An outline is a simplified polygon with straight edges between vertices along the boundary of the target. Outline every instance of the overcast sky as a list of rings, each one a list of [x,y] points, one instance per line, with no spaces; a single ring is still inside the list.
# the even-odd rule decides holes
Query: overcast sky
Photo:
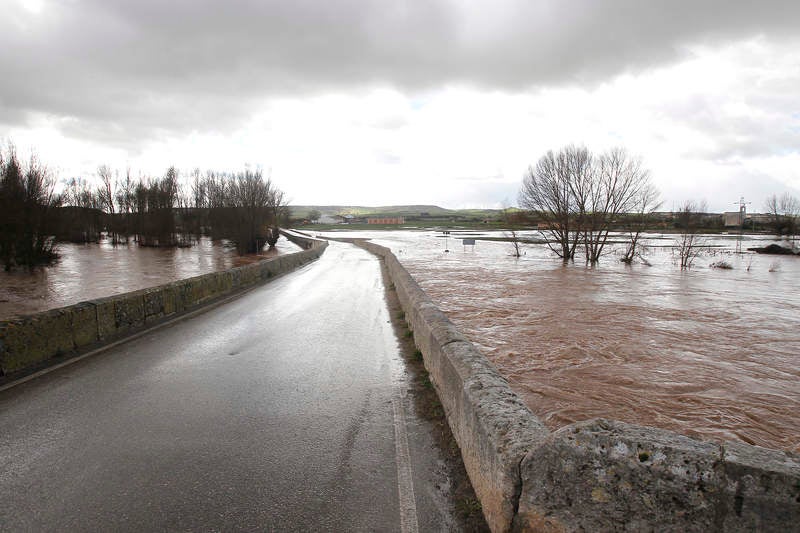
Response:
[[[574,142],[598,152],[618,144],[641,156],[660,189],[666,210],[685,199],[705,199],[714,211],[731,210],[742,195],[755,211],[763,210],[766,195],[788,191],[800,197],[800,2],[721,0],[518,0],[227,0],[0,0],[0,138],[13,140],[22,154],[34,149],[59,176],[92,178],[99,164],[157,175],[169,167],[232,170],[261,165],[296,204],[436,204],[447,207],[496,207],[515,204],[523,173],[546,151]]]

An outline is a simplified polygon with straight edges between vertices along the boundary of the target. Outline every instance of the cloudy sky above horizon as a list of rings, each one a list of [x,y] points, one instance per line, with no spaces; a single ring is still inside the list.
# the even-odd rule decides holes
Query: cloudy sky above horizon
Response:
[[[257,0],[218,2],[207,0],[0,0],[0,72],[0,138],[13,141],[22,153],[33,149],[61,177],[92,177],[98,165],[160,175],[166,167],[235,170],[247,165],[263,167],[296,204],[390,205],[395,204],[436,204],[446,207],[498,207],[515,204],[523,173],[545,152],[574,142],[598,152],[619,145],[642,157],[661,193],[666,210],[685,199],[704,199],[713,211],[731,210],[741,195],[758,211],[769,194],[800,191],[800,2],[588,0],[430,0],[422,1],[334,0]]]

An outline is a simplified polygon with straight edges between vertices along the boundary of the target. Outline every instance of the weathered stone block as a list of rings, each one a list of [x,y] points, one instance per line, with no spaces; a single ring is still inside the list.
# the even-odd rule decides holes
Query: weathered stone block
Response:
[[[725,516],[722,523],[724,531],[786,531],[793,527],[800,531],[800,458],[798,454],[762,448],[739,443],[724,443],[723,448],[723,458],[724,484],[722,488],[725,496],[717,513]]]
[[[217,296],[228,293],[232,291],[234,287],[233,282],[233,274],[229,271],[219,272],[219,290]]]
[[[204,293],[204,281],[203,276],[198,276],[186,280],[184,299],[185,308],[189,309],[195,306],[198,302],[202,301]]]
[[[241,287],[241,273],[239,268],[235,268],[228,271],[230,273],[231,281],[231,286],[233,290],[235,290]]]
[[[277,273],[275,261],[272,259],[268,259],[270,260],[263,261],[260,266],[260,279],[265,280],[275,276]]]
[[[172,283],[162,286],[163,310],[165,316],[174,314],[182,310],[182,304],[180,296],[180,289],[178,283]]]
[[[137,291],[113,298],[114,304],[114,312],[116,327],[116,333],[122,333],[142,326],[145,322],[144,291]]]
[[[0,345],[0,366],[4,374],[14,372],[43,361],[52,356],[47,350],[46,340],[36,335],[28,320],[23,318],[4,322],[0,330],[2,337],[2,345]]]
[[[178,302],[179,302],[178,309],[180,311],[184,311],[189,309],[193,306],[194,289],[194,285],[196,282],[196,278],[191,278],[177,283],[178,295],[179,295]]]
[[[218,292],[219,281],[217,273],[210,273],[205,276],[203,287],[203,300],[206,300],[214,298]]]
[[[93,303],[87,302],[82,302],[71,307],[72,313],[72,322],[71,326],[74,346],[78,348],[95,343],[98,339],[98,328],[96,307]]]
[[[144,303],[144,308],[145,322],[151,322],[163,318],[165,312],[163,288],[159,287],[154,288],[145,290],[143,295]]]
[[[97,319],[98,339],[102,340],[115,336],[117,331],[115,310],[114,297],[93,300],[91,303],[95,305]]]
[[[715,513],[721,498],[719,465],[721,452],[719,445],[695,440],[667,431],[599,419],[567,426],[554,433],[526,457],[521,466],[523,486],[515,526],[518,531],[598,531],[621,530],[644,531],[721,531],[720,517]]]
[[[258,273],[256,269],[252,268],[252,265],[247,265],[242,273],[243,287],[248,287],[258,282],[259,278]]]
[[[45,339],[46,349],[50,356],[55,356],[65,354],[72,351],[74,348],[72,329],[72,307],[65,307],[67,308],[55,309],[36,314],[29,317],[31,324],[34,328],[34,336]]]
[[[203,300],[213,299],[216,296],[218,288],[218,277],[216,273],[211,273],[205,276],[203,287]]]
[[[62,308],[48,311],[5,322],[2,331],[2,359],[1,364],[4,373],[14,372],[40,363],[52,357],[68,353],[74,349],[74,345],[71,326],[72,314],[68,308]]]

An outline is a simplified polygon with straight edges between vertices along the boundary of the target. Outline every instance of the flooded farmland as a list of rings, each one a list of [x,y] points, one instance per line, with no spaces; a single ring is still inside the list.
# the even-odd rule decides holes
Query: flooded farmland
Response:
[[[154,286],[215,271],[223,270],[257,260],[259,256],[237,256],[236,250],[204,237],[195,246],[184,248],[156,248],[140,247],[133,243],[114,246],[107,241],[91,244],[60,244],[58,249],[61,256],[58,263],[49,267],[39,267],[32,272],[22,269],[11,272],[0,271],[0,319],[64,306],[92,299]],[[274,249],[262,251],[262,257],[297,251],[299,247],[282,237]]]
[[[672,235],[648,235],[648,266],[641,263],[625,266],[613,252],[593,269],[578,261],[566,267],[542,245],[525,245],[523,258],[511,257],[511,244],[478,240],[475,247],[462,245],[462,238],[503,236],[498,233],[453,233],[448,237],[433,231],[361,232],[346,235],[366,237],[391,248],[433,300],[496,366],[530,407],[552,430],[582,419],[602,417],[673,430],[703,439],[739,441],[772,448],[800,451],[800,294],[796,289],[800,274],[800,257],[735,254],[736,236],[707,237],[708,251],[699,257],[690,271],[681,272],[671,251]],[[743,248],[773,243],[767,236],[744,236]],[[731,269],[710,268],[717,261],[729,262]]]

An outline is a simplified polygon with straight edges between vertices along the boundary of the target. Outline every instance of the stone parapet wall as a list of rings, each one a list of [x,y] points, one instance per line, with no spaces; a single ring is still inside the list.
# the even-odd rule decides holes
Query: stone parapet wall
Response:
[[[210,273],[146,289],[111,296],[0,322],[0,373],[8,379],[48,365],[52,361],[113,341],[142,330],[158,322],[198,308],[292,270],[319,257],[327,246],[327,242],[318,240],[293,232],[281,232],[290,240],[301,246],[304,250],[290,254],[283,255],[224,271]]]
[[[469,342],[433,303],[388,248],[360,240],[356,243],[383,258],[442,405],[491,531],[567,532],[572,531],[800,531],[800,458],[797,454],[736,443],[719,444],[697,440],[668,431],[599,419],[573,424],[551,433],[523,403],[489,361]]]
[[[513,529],[521,531],[572,531],[775,532],[800,531],[800,459],[796,455],[739,443],[720,444],[692,439],[669,431],[598,419],[567,426],[553,433],[549,439],[528,454],[521,466],[523,487]]]

